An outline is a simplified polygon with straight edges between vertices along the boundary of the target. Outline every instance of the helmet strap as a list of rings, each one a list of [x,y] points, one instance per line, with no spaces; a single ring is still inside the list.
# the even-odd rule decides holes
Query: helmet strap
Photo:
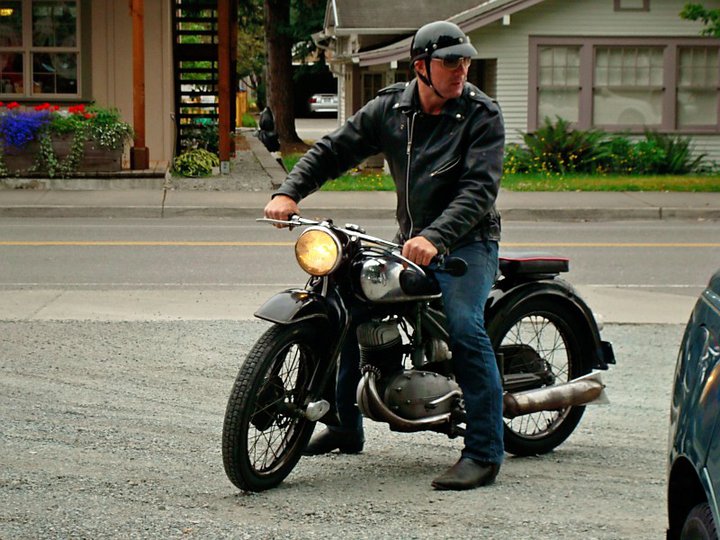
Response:
[[[445,99],[445,97],[441,95],[433,85],[431,75],[431,57],[425,57],[425,64],[427,73],[427,77],[420,72],[416,71],[416,76],[424,83],[428,86],[433,89],[434,93],[441,99]]]

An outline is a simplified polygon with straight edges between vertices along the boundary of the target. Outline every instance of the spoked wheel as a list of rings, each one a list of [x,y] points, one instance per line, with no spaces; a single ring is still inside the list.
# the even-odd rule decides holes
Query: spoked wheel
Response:
[[[228,477],[238,488],[249,491],[262,491],[277,486],[287,477],[299,460],[315,425],[305,417],[302,409],[309,392],[310,380],[319,362],[321,341],[312,325],[307,322],[294,325],[275,325],[265,332],[251,350],[237,377],[227,405],[222,436],[222,448],[224,467]]]
[[[496,315],[487,327],[496,352],[503,354],[503,377],[505,389],[511,391],[522,391],[561,384],[588,373],[582,358],[581,329],[574,313],[565,306],[547,299],[536,298],[510,307]],[[578,424],[584,412],[585,406],[574,406],[563,409],[533,413],[505,420],[505,451],[521,456],[547,453],[566,440]]]

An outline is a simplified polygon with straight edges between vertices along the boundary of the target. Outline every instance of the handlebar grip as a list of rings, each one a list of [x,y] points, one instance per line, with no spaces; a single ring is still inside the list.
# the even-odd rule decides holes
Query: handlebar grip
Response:
[[[467,271],[468,267],[467,263],[464,259],[457,257],[448,257],[444,259],[442,266],[442,270],[454,277],[459,277],[465,275]]]

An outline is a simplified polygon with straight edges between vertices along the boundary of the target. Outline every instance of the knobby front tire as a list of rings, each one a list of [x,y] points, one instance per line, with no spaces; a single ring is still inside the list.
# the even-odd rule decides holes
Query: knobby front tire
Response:
[[[222,439],[222,450],[225,472],[233,484],[242,490],[258,492],[277,486],[289,475],[299,460],[316,424],[304,417],[302,410],[309,392],[309,383],[321,357],[321,338],[310,321],[291,325],[276,325],[267,330],[250,351],[236,378],[226,409]]]

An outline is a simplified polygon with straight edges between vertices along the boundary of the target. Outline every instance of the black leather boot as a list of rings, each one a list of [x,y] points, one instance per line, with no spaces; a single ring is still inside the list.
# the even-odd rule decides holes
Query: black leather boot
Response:
[[[362,451],[364,444],[364,438],[361,434],[350,432],[343,432],[327,429],[325,429],[318,434],[313,436],[304,450],[302,455],[322,455],[338,449],[340,453],[351,454],[356,454]]]
[[[492,484],[494,481],[500,469],[500,464],[479,462],[469,458],[461,457],[458,462],[441,475],[432,481],[432,487],[438,490],[465,490]]]

